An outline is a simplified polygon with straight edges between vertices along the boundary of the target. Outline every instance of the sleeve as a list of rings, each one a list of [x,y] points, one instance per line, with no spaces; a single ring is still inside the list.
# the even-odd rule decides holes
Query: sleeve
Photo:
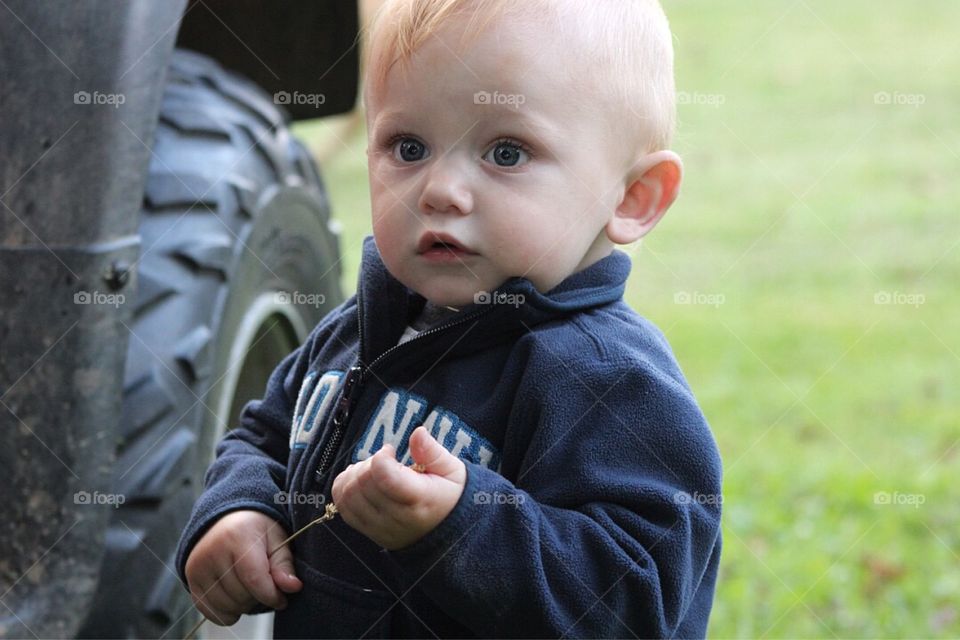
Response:
[[[216,457],[204,476],[204,489],[196,502],[178,543],[175,565],[182,583],[187,586],[185,571],[186,561],[195,544],[217,519],[231,511],[243,509],[257,510],[277,520],[289,530],[291,526],[288,516],[276,499],[276,494],[284,489],[289,447],[290,423],[299,388],[308,369],[316,338],[329,323],[323,321],[300,347],[285,357],[270,375],[263,399],[249,401],[240,414],[238,427],[229,430],[216,446]]]
[[[467,483],[459,502],[444,521],[419,541],[387,554],[440,607],[481,637],[668,637],[706,627],[720,547],[721,461],[710,429],[685,383],[635,365],[572,374],[565,366],[539,377],[540,400],[527,400],[533,407],[520,419],[536,426],[527,443],[506,443],[502,468],[516,483],[481,465],[467,462]],[[507,448],[522,454],[521,461],[509,465]]]

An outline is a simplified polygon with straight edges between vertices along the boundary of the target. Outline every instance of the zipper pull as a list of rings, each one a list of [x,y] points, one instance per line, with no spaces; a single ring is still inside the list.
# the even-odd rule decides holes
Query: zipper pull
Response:
[[[329,438],[323,450],[315,475],[316,480],[320,481],[327,470],[328,464],[333,453],[339,446],[344,430],[344,426],[349,419],[364,370],[363,365],[354,365],[348,372],[345,378],[340,398],[335,408],[332,420],[332,430]]]
[[[334,413],[333,420],[334,426],[339,427],[346,423],[350,413],[356,392],[359,387],[358,383],[363,373],[363,367],[360,365],[354,365],[349,371],[345,379],[341,396],[338,402]]]

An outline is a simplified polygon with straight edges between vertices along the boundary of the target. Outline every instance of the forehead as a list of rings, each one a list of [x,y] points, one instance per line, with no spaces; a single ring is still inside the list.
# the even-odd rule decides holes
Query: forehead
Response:
[[[427,112],[432,108],[459,109],[466,113],[508,117],[524,115],[543,126],[546,120],[560,120],[589,114],[590,79],[572,43],[564,41],[552,24],[543,20],[537,22],[522,14],[511,14],[489,22],[483,30],[464,39],[468,18],[464,16],[453,16],[417,50],[408,61],[395,64],[388,73],[383,88],[372,102],[373,110],[389,115],[397,109]]]

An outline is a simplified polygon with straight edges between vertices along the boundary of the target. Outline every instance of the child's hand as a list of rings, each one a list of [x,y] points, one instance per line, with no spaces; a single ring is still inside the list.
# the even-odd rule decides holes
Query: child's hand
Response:
[[[411,434],[409,446],[414,463],[423,464],[424,473],[420,473],[396,460],[395,448],[388,444],[364,461],[350,465],[337,476],[332,487],[332,498],[345,522],[388,550],[400,549],[411,544],[433,529],[451,512],[461,496],[466,483],[466,468],[464,463],[441,446],[429,433],[425,427],[420,426]]]
[[[287,545],[268,558],[268,553],[288,537],[283,527],[269,516],[255,510],[239,510],[228,513],[219,519],[196,543],[185,564],[185,571],[193,601],[205,617],[222,626],[233,625],[241,615],[248,612],[259,602],[275,609],[286,608],[284,593],[300,591],[303,583],[295,576],[292,553]]]

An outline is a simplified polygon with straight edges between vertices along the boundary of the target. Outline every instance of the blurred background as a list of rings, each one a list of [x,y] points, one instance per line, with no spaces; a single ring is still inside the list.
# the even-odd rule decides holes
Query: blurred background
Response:
[[[0,417],[3,514],[0,526],[0,637],[181,637],[198,620],[173,568],[176,543],[218,439],[273,369],[342,294],[333,284],[341,263],[343,294],[355,291],[362,239],[371,232],[363,112],[316,119],[317,113],[342,113],[354,104],[355,30],[367,21],[379,0],[344,0],[291,4],[246,0],[92,2],[0,0]],[[685,160],[682,195],[651,235],[629,250],[635,264],[625,298],[664,331],[712,427],[724,460],[723,555],[709,632],[715,638],[960,637],[960,247],[960,39],[958,0],[871,3],[866,0],[662,0],[674,33],[679,123],[673,147]],[[326,200],[303,148],[288,137],[278,106],[298,110],[311,118],[292,125],[319,163],[341,233],[342,262],[326,223]],[[269,616],[253,616],[261,634],[231,626],[222,637],[271,637]]]
[[[956,113],[960,100],[960,6],[953,0],[878,3],[865,0],[742,0],[732,3],[663,0],[675,37],[679,124],[674,146],[686,162],[682,194],[658,227],[633,253],[634,266],[626,297],[631,306],[664,330],[717,438],[725,465],[722,567],[710,627],[712,637],[958,637],[960,630],[960,311],[956,287],[960,281],[960,130]],[[343,234],[345,291],[355,289],[361,239],[371,232],[363,116],[354,114],[295,125],[319,160]]]

